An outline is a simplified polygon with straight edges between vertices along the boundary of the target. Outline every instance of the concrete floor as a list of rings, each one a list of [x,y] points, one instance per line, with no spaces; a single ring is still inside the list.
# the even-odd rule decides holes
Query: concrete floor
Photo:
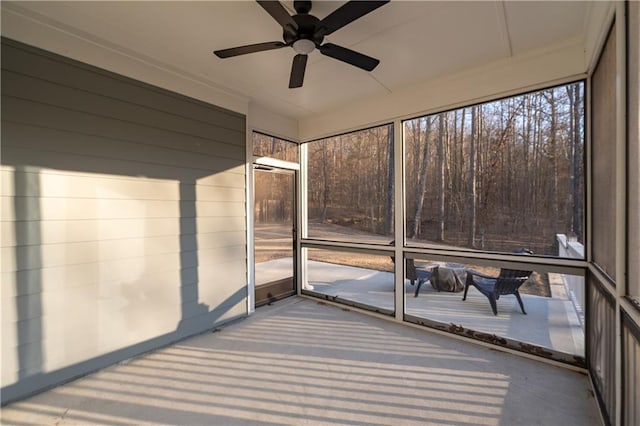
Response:
[[[293,257],[284,257],[281,258],[255,264],[255,280],[257,286],[280,280],[286,278],[293,277]]]
[[[432,333],[416,328],[372,317],[307,299],[293,297],[259,309],[249,318],[212,333],[203,334],[3,408],[1,415],[2,423],[15,425],[108,424],[254,425],[258,424],[443,425],[599,425],[600,420],[593,394],[585,375]]]

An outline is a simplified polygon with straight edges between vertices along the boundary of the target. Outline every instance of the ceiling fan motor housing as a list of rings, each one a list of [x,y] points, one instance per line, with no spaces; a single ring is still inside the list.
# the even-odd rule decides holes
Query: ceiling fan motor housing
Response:
[[[292,17],[298,26],[297,30],[290,27],[286,27],[283,32],[283,39],[286,44],[291,45],[296,41],[300,39],[307,39],[313,41],[316,46],[317,47],[322,44],[324,37],[321,31],[317,31],[317,25],[320,21],[317,17],[304,13],[305,14],[299,13]]]
[[[295,10],[299,14],[308,14],[310,11],[312,7],[312,2],[309,0],[296,0],[293,2]]]

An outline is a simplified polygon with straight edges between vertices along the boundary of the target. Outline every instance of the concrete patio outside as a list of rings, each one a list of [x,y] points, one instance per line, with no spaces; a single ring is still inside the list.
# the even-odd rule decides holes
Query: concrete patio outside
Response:
[[[473,287],[469,289],[467,300],[462,302],[462,293],[437,292],[427,282],[422,286],[418,298],[414,297],[415,287],[406,282],[406,314],[447,324],[456,324],[466,328],[536,345],[567,354],[585,357],[584,332],[571,302],[565,293],[555,274],[549,274],[553,298],[523,294],[523,299],[527,315],[522,314],[514,296],[505,296],[498,300],[498,316],[493,316],[488,300]],[[353,302],[388,311],[394,311],[394,293],[393,274],[361,268],[308,260],[308,280],[314,292],[334,297],[338,300]],[[291,257],[256,264],[256,278],[260,277],[272,279],[283,278],[291,275]]]
[[[205,425],[305,424],[398,425],[418,424],[479,425],[597,425],[601,423],[594,397],[586,375],[373,317],[304,298],[293,297],[259,309],[251,317],[211,333],[206,333],[120,364],[3,408],[1,423],[17,425],[101,424],[124,425],[158,424]]]

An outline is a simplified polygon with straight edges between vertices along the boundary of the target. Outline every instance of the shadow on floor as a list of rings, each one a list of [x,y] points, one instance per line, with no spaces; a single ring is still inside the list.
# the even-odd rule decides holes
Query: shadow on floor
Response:
[[[294,297],[260,309],[250,318],[213,333],[203,334],[6,407],[2,410],[2,422],[9,424],[53,424],[76,423],[140,424],[151,423],[178,424],[352,424],[356,425],[403,424],[450,424],[463,425],[538,424],[587,425],[599,423],[597,409],[585,375],[437,335],[421,330],[305,299]]]

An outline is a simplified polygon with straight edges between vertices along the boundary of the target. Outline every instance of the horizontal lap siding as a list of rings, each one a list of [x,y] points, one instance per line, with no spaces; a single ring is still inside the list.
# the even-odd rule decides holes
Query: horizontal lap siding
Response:
[[[246,256],[245,117],[241,115],[4,39],[2,45],[2,164],[0,168],[0,230],[2,334],[2,397],[5,402],[214,326],[219,323],[246,314]]]

